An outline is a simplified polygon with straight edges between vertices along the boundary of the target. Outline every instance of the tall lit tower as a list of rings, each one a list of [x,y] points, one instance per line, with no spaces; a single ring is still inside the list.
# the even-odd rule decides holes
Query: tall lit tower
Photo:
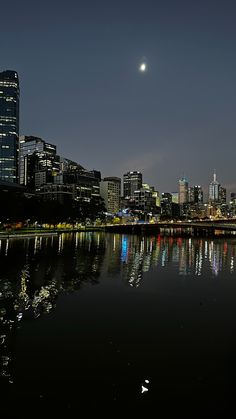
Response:
[[[220,185],[218,181],[216,179],[216,173],[214,172],[213,176],[213,180],[209,185],[209,202],[218,202],[219,200],[219,193]]]
[[[123,175],[123,192],[124,198],[132,198],[134,197],[134,193],[136,190],[140,190],[142,187],[142,173],[138,171],[131,171]]]
[[[188,202],[188,183],[187,179],[183,176],[179,181],[179,204],[181,205]]]
[[[114,214],[119,211],[120,207],[121,189],[121,179],[117,177],[105,177],[100,183],[100,194],[103,199],[108,213],[110,213]]]
[[[0,180],[4,180],[10,182],[18,182],[18,153],[19,131],[19,81],[17,72],[9,70],[0,72]]]

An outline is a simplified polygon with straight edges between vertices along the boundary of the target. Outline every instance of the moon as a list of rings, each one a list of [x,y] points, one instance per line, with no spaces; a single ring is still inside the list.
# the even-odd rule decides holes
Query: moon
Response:
[[[145,72],[147,70],[147,66],[145,62],[142,62],[139,67],[139,69],[141,72]]]

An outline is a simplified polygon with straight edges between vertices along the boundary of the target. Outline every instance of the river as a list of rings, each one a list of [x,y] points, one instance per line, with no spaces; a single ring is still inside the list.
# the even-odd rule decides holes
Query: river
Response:
[[[145,403],[150,407],[154,404],[164,408],[173,403],[196,405],[212,410],[229,407],[233,403],[236,372],[236,239],[208,239],[126,235],[88,232],[48,237],[0,240],[0,389],[2,410],[6,414],[17,412],[20,417],[30,406],[39,412],[60,411],[75,411],[81,403],[91,401]]]

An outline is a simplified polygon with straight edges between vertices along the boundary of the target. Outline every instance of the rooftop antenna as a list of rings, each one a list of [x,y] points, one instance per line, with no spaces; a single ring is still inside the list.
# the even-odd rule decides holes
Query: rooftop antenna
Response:
[[[213,181],[216,182],[216,170],[214,168]]]

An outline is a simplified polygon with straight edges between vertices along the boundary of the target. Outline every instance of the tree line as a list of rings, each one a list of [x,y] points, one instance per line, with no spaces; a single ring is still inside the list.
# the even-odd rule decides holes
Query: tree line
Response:
[[[0,191],[0,221],[3,223],[14,223],[28,220],[32,223],[37,221],[40,224],[47,223],[51,223],[53,224],[61,222],[82,222],[88,219],[92,221],[99,217],[103,220],[106,209],[102,198],[94,198],[93,196],[89,202],[83,200],[77,201],[69,199],[64,202],[60,202],[56,200],[45,200],[40,197],[35,195],[27,196],[21,193]]]

